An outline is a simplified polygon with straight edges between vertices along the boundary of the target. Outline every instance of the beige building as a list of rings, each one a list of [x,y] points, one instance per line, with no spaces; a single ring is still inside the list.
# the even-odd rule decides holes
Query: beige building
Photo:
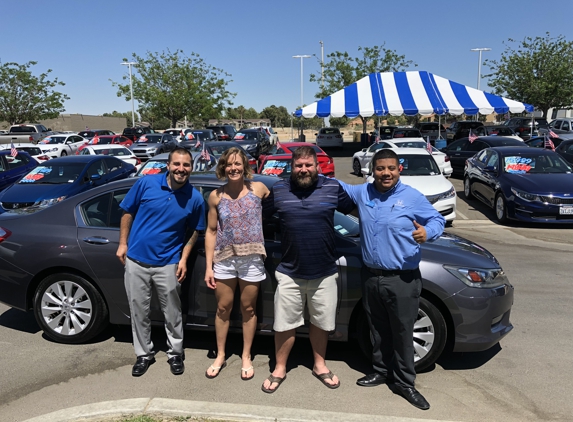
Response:
[[[54,131],[72,131],[77,132],[87,129],[106,129],[121,134],[123,130],[127,125],[127,118],[97,116],[78,114],[62,114],[54,119],[47,119],[29,123],[43,124],[45,127],[50,128]],[[0,122],[0,128],[5,129],[9,128],[11,126],[6,122]]]

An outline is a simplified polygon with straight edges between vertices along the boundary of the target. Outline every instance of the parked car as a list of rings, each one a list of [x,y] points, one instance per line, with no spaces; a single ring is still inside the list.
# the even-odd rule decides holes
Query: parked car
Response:
[[[401,182],[414,188],[421,192],[441,215],[445,218],[447,223],[451,224],[456,217],[457,197],[455,189],[451,182],[446,178],[441,173],[435,161],[427,150],[419,148],[398,148],[394,150],[398,155],[401,168],[400,173],[400,178]],[[375,180],[372,176],[374,163],[370,161],[361,171],[367,183],[371,183]]]
[[[105,129],[86,129],[86,130],[78,132],[77,134],[82,137],[86,139],[90,140],[97,135],[97,136],[108,135],[116,135],[113,131]]]
[[[357,175],[362,175],[362,168],[367,167],[369,164],[376,151],[383,148],[387,148],[396,149],[396,153],[398,148],[417,148],[426,149],[427,147],[426,140],[405,138],[403,139],[395,139],[382,141],[367,148],[364,148],[353,155],[353,172]],[[432,146],[432,156],[438,165],[442,174],[446,177],[450,177],[453,171],[449,157],[444,153]]]
[[[486,149],[467,160],[464,175],[464,193],[467,199],[476,198],[495,210],[496,219],[501,223],[507,223],[509,219],[529,222],[564,223],[569,224],[573,223],[573,169],[561,156],[553,151],[538,148],[520,147],[511,148],[495,147]]]
[[[272,127],[268,126],[262,126],[258,127],[252,127],[249,129],[259,129],[265,131],[268,136],[271,143],[271,145],[275,145],[278,140],[279,142],[279,139],[278,134],[274,131]]]
[[[433,146],[435,141],[440,137],[444,139],[446,138],[446,130],[443,125],[437,122],[419,122],[413,126],[420,131],[421,135],[424,139],[428,138]]]
[[[0,193],[0,204],[3,210],[12,213],[32,213],[55,204],[67,198],[89,189],[109,182],[123,179],[135,172],[135,166],[113,157],[94,155],[83,155],[81,156],[70,156],[49,160],[30,171],[18,181]]]
[[[543,118],[519,117],[514,117],[506,121],[503,125],[509,127],[515,131],[518,136],[525,140],[538,135],[538,131],[543,128],[547,128],[547,120]],[[532,128],[532,119],[534,123]]]
[[[134,142],[141,136],[145,134],[150,134],[155,133],[155,132],[152,128],[144,126],[139,126],[135,127],[132,127],[124,128],[122,133],[122,137],[123,136],[129,139],[133,142]]]
[[[86,147],[81,150],[80,155],[103,155],[112,156],[124,161],[133,165],[138,169],[142,161],[129,149],[121,145],[110,144],[112,145],[91,145]]]
[[[573,118],[560,118],[551,121],[545,128],[539,128],[539,134],[542,135],[552,130],[555,134],[559,135],[564,134],[573,135]]]
[[[194,130],[191,128],[170,128],[163,131],[164,134],[169,134],[174,138],[179,141],[183,141],[185,137],[185,135]]]
[[[214,130],[213,131],[219,140],[230,140],[234,139],[235,135],[236,135],[237,131],[233,125],[214,125],[210,126],[206,126],[206,129]]]
[[[159,174],[164,173],[168,170],[167,165],[169,153],[163,153],[153,157],[141,165],[135,176],[144,176],[154,174]],[[215,157],[211,155],[208,161],[202,159],[201,152],[192,152],[193,163],[193,167],[192,171],[197,172],[213,171],[218,161]]]
[[[485,148],[499,146],[524,146],[523,142],[516,139],[497,136],[490,136],[486,137],[478,137],[475,141],[470,142],[468,137],[457,140],[441,150],[449,157],[453,171],[452,175],[463,175],[466,160]]]
[[[392,133],[392,139],[413,138],[415,138],[421,140],[425,140],[422,136],[420,130],[412,128],[405,128],[397,127]]]
[[[56,158],[75,154],[82,145],[88,144],[89,140],[79,135],[73,134],[57,134],[48,136],[41,140],[38,144],[43,153],[47,155],[51,158]]]
[[[392,135],[394,130],[398,128],[398,126],[380,126],[378,129],[378,135],[380,138],[380,140],[391,139],[392,139]],[[372,132],[371,135],[374,135],[374,132]],[[371,141],[375,143],[375,140]]]
[[[8,144],[20,142],[33,143],[37,143],[40,139],[53,133],[50,128],[46,128],[44,125],[38,124],[20,124],[18,125],[12,125],[9,129],[8,133],[4,134],[0,134],[0,144]]]
[[[18,143],[13,145],[17,151],[24,151],[26,152],[39,163],[49,160],[51,157],[44,153],[37,144],[29,143]],[[11,144],[0,144],[0,150],[11,150]]]
[[[0,216],[0,301],[14,308],[33,312],[46,337],[61,343],[82,343],[92,340],[108,323],[130,325],[129,307],[123,283],[124,268],[115,255],[119,240],[119,225],[122,213],[119,204],[136,180],[132,178],[92,189],[32,215]],[[439,358],[448,340],[456,352],[482,351],[491,348],[512,330],[510,315],[513,299],[513,288],[495,257],[481,246],[457,236],[445,234],[436,240],[422,244],[422,261],[420,266],[423,282],[418,318],[414,332],[416,370],[429,367]],[[339,299],[334,341],[354,341],[368,354],[371,347],[369,330],[361,300],[361,285],[368,275],[364,267],[360,247],[359,224],[356,218],[335,213],[336,249],[339,256]],[[217,308],[215,295],[204,283],[205,262],[204,237],[200,236],[189,259],[187,277],[182,284],[182,308],[185,314],[185,327],[213,330]],[[274,292],[277,284],[273,274],[281,256],[280,232],[277,217],[264,221],[267,279],[261,282],[257,312],[259,333],[272,335]],[[211,173],[191,175],[190,182],[207,199],[212,190],[224,184]],[[158,302],[155,296],[151,303],[151,317],[153,324],[163,324]],[[241,315],[232,313],[230,324],[231,331],[241,330]],[[254,180],[264,182],[269,188],[279,179],[257,175]],[[297,330],[298,335],[308,335],[308,324]]]
[[[79,155],[79,153],[85,146],[94,145],[112,144],[116,144],[121,145],[126,147],[130,147],[133,143],[132,139],[127,138],[122,135],[106,135],[100,136],[98,135],[91,139],[83,145],[79,146],[76,152],[76,155]]]
[[[320,147],[320,148],[331,147],[343,148],[343,137],[344,133],[337,128],[328,127],[319,129],[318,133],[315,133],[316,138],[315,141],[316,145]]]
[[[469,136],[471,129],[473,134],[474,129],[484,126],[482,122],[476,121],[459,121],[457,122],[453,122],[450,126],[446,128],[446,138],[448,145],[452,142],[458,139],[464,138]]]
[[[330,156],[319,147],[315,145],[304,142],[287,142],[281,143],[279,142],[278,146],[274,144],[268,153],[268,156],[281,155],[291,155],[298,147],[307,146],[313,148],[317,155],[318,166],[322,174],[328,177],[335,177],[335,166],[333,158]],[[267,155],[261,154],[258,159],[261,163],[266,159]]]
[[[260,154],[268,154],[271,148],[270,138],[268,136],[264,131],[257,129],[242,129],[241,131],[236,133],[233,140],[238,143],[250,154],[258,160]]]
[[[194,135],[193,136],[194,140],[199,140],[202,142],[211,142],[219,140],[219,139],[213,130],[209,129],[195,129],[190,132]]]
[[[472,130],[472,134],[478,136],[501,136],[518,139],[518,140],[523,141],[523,139],[513,131],[513,129],[508,126],[502,125],[496,125],[494,126],[481,126],[476,128]]]
[[[138,138],[129,148],[140,160],[146,160],[158,154],[166,152],[170,152],[179,146],[179,142],[170,134],[162,133],[157,133],[155,134],[145,134]]]
[[[0,150],[0,191],[6,189],[37,166],[38,162],[31,157],[27,152],[19,151],[14,158],[11,154],[11,149]]]
[[[257,172],[258,166],[257,160],[245,150],[242,145],[234,141],[218,141],[202,142],[200,137],[195,141],[185,141],[179,144],[193,153],[201,152],[204,144],[207,151],[210,155],[215,157],[218,162],[221,155],[228,149],[232,147],[236,147],[243,150],[247,157],[249,164],[255,174]]]
[[[558,145],[558,147],[556,144],[556,153],[557,153],[566,161],[571,165],[573,165],[573,139],[568,139],[570,140],[565,140]]]

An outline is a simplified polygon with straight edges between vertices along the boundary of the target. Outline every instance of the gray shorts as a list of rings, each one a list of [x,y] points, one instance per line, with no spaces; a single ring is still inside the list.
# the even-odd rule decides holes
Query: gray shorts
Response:
[[[307,303],[311,324],[325,331],[333,331],[335,327],[336,312],[338,297],[337,280],[339,274],[335,274],[321,278],[309,280],[291,277],[277,271],[275,275],[277,280],[277,287],[274,299],[274,330],[278,332],[284,332],[304,325],[304,308]]]

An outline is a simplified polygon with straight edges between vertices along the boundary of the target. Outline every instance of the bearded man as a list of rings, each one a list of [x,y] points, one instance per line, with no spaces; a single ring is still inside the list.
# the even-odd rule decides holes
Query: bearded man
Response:
[[[304,325],[304,309],[306,303],[310,316],[309,336],[313,351],[314,363],[312,374],[328,388],[334,389],[339,387],[341,381],[326,367],[325,358],[329,332],[335,330],[335,321],[338,296],[337,287],[337,255],[335,245],[334,216],[335,210],[345,213],[351,212],[356,206],[337,181],[318,174],[316,151],[311,146],[303,146],[294,151],[291,163],[291,177],[275,184],[263,204],[265,217],[278,212],[281,228],[282,257],[275,274],[277,282],[274,303],[274,320],[276,359],[275,369],[262,385],[262,390],[267,393],[274,393],[286,378],[288,357],[294,344],[296,327]]]

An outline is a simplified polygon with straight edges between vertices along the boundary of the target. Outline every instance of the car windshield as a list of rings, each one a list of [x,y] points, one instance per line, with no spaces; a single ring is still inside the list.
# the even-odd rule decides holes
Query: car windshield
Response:
[[[400,130],[398,129],[393,132],[393,137],[396,138],[418,138],[422,137],[421,132],[418,130],[411,129],[409,130]]]
[[[167,160],[163,161],[155,160],[149,160],[140,168],[136,175],[137,176],[142,176],[155,174],[159,174],[167,172]]]
[[[60,144],[64,143],[67,138],[68,137],[62,136],[51,136],[46,138],[39,143],[44,144]]]
[[[84,163],[62,163],[51,165],[47,162],[43,165],[37,167],[31,171],[18,182],[18,184],[69,184],[75,182],[86,166]]]
[[[345,215],[337,211],[336,211],[334,215],[334,227],[335,231],[344,236],[357,237],[359,236],[359,219],[351,215]]]
[[[96,155],[120,156],[132,156],[131,151],[126,148],[108,148],[104,149],[95,149],[94,151]]]
[[[340,133],[339,129],[333,128],[324,128],[320,130],[320,133],[324,135],[336,135],[340,134]]]
[[[203,131],[193,131],[192,133],[195,138],[202,141],[207,140],[211,138],[210,133],[211,132]]]
[[[94,136],[95,136],[95,132],[91,131],[82,131],[84,132],[79,132],[78,135],[83,137],[86,138],[90,138]]]
[[[17,147],[17,151],[18,150],[24,151],[33,156],[40,155],[42,154],[42,152],[40,148],[36,147]]]
[[[87,144],[91,145],[98,144],[111,144],[113,138],[93,137]]]
[[[253,140],[257,140],[257,132],[239,132],[235,135],[234,140],[238,141]]]
[[[218,158],[227,150],[235,146],[233,145],[216,145],[216,142],[215,145],[210,145],[209,148],[209,152],[217,158]]]
[[[285,159],[270,159],[264,162],[261,174],[267,175],[276,176],[283,178],[289,177],[291,173],[291,161],[290,157]]]
[[[426,148],[427,146],[426,142],[422,141],[411,141],[409,142],[397,142],[395,143],[397,147],[402,148]]]
[[[571,173],[572,169],[558,154],[539,154],[529,153],[527,154],[513,155],[503,156],[503,172],[511,174],[537,174],[560,173]]]
[[[144,134],[137,139],[136,142],[141,143],[160,143],[162,138],[162,134]]]
[[[440,174],[439,168],[433,158],[429,155],[399,155],[399,163],[401,168],[400,173],[403,176],[423,176],[436,175]]]

